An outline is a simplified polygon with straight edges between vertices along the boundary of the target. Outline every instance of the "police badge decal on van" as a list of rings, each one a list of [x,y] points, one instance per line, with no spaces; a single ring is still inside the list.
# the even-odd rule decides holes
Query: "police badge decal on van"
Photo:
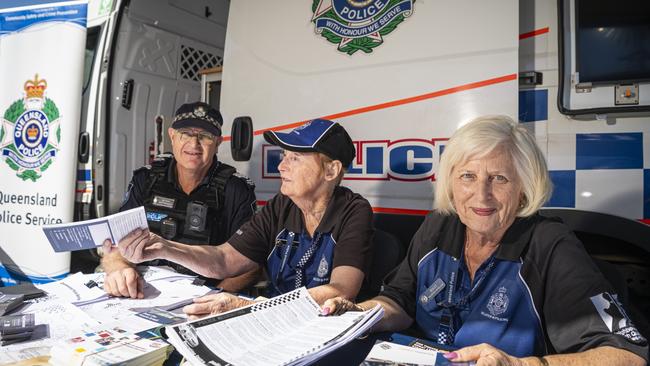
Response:
[[[16,101],[5,111],[0,129],[0,155],[11,169],[15,170],[18,177],[24,180],[35,181],[41,177],[43,172],[50,166],[58,151],[61,134],[59,123],[59,110],[53,101],[45,96],[47,85],[46,79],[39,79],[36,73],[34,80],[27,80],[24,84],[25,97]]]
[[[313,19],[316,32],[332,43],[338,44],[337,50],[351,55],[360,50],[366,53],[371,53],[373,49],[383,43],[383,36],[389,34],[403,21],[412,14],[414,0],[314,0],[312,5]]]

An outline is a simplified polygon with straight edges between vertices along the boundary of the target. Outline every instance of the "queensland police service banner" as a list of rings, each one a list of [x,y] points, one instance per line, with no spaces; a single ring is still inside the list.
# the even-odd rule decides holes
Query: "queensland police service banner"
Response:
[[[79,127],[85,46],[87,1],[47,1],[27,0],[21,1],[3,0],[0,4],[0,242],[0,276],[3,282],[10,283],[18,281],[45,282],[60,278],[69,273],[70,253],[54,254],[40,226],[72,221],[74,203],[77,139]]]

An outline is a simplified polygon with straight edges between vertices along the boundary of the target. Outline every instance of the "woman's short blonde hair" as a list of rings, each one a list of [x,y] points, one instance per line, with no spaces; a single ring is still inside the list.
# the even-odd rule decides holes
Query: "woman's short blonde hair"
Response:
[[[505,116],[482,116],[471,121],[456,131],[446,145],[442,154],[436,182],[435,199],[435,206],[438,211],[445,214],[451,214],[456,213],[453,203],[452,185],[454,168],[470,159],[485,156],[492,152],[497,147],[504,148],[510,155],[521,183],[523,198],[517,213],[517,217],[526,217],[534,214],[545,204],[550,197],[552,190],[552,184],[550,180],[545,159],[533,136],[509,117]]]

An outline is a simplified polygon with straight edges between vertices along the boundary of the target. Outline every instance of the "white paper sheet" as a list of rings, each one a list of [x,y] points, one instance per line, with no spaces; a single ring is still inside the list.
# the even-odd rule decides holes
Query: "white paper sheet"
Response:
[[[391,361],[397,363],[403,364],[405,363],[419,365],[429,365],[434,366],[438,357],[438,352],[429,350],[425,350],[397,344],[389,342],[377,342],[370,351],[366,358],[367,361]]]
[[[109,297],[100,286],[87,286],[86,284],[92,281],[96,283],[103,283],[104,273],[84,274],[78,272],[59,281],[42,284],[38,284],[35,286],[47,292],[47,296],[42,298],[34,299],[35,302],[46,302],[52,300],[59,300],[74,303],[80,303],[105,298]]]
[[[209,287],[192,285],[190,280],[182,280],[171,282],[164,280],[156,280],[146,284],[144,289],[145,299],[136,299],[112,297],[80,306],[81,309],[95,319],[103,323],[110,323],[122,321],[122,319],[139,312],[143,312],[158,307],[167,308],[170,304],[191,303],[192,299],[206,294],[211,291]]]

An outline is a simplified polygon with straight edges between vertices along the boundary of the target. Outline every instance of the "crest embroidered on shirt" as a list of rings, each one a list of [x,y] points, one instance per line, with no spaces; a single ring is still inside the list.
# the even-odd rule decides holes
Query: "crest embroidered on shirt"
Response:
[[[494,316],[500,315],[506,311],[509,303],[509,299],[506,293],[507,289],[504,287],[500,287],[490,298],[488,302],[487,307],[491,315]]]
[[[317,272],[317,275],[320,277],[325,277],[327,274],[329,269],[329,265],[325,257],[326,256],[323,256],[320,261]]]

